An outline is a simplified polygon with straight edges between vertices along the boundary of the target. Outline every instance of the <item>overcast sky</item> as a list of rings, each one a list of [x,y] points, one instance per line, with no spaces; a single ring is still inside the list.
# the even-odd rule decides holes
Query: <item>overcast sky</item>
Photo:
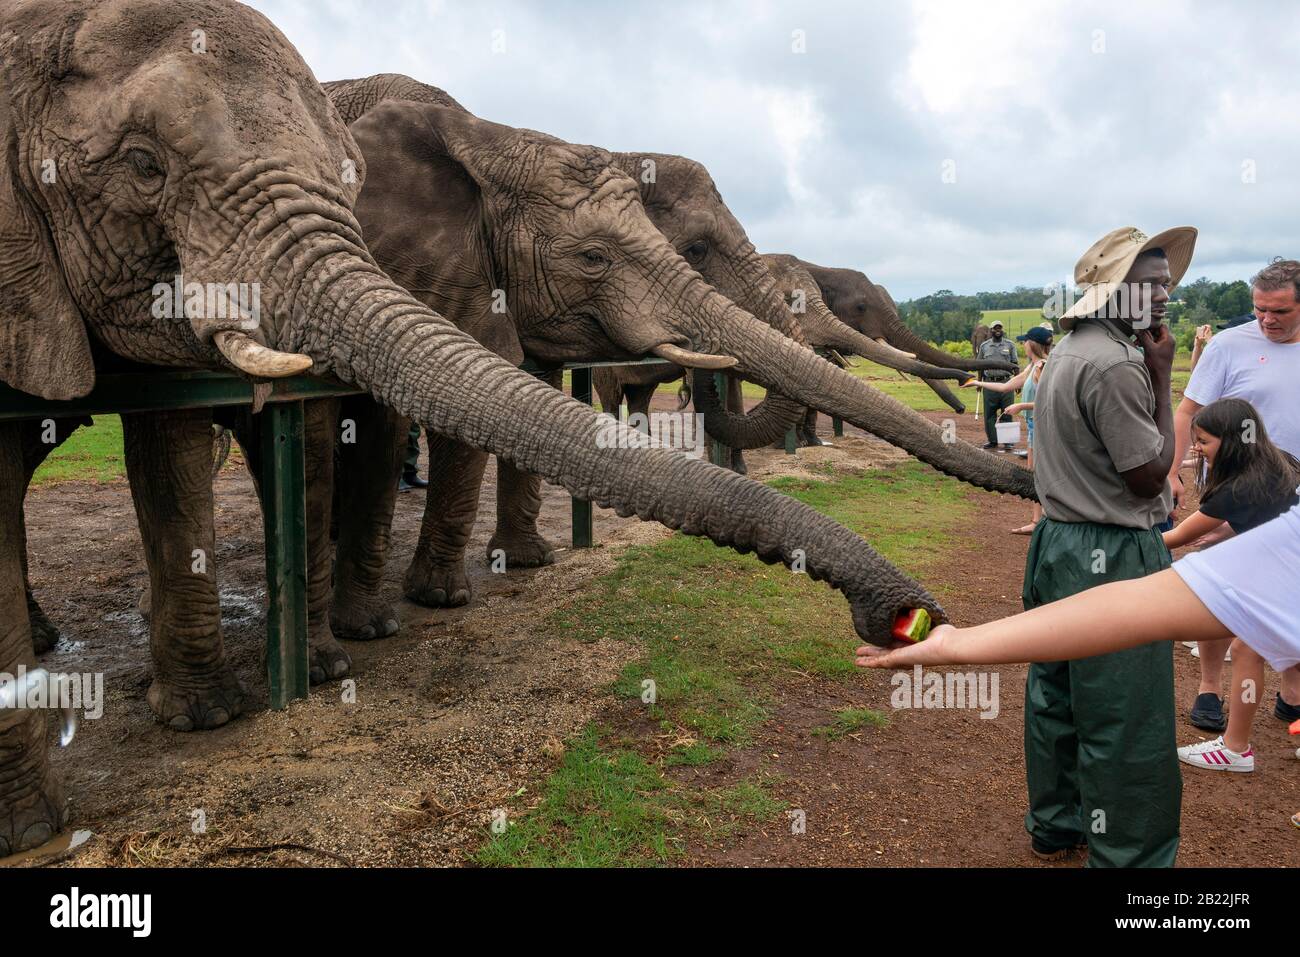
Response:
[[[252,0],[296,45],[321,81],[398,71],[443,88],[480,117],[612,149],[678,153],[702,161],[761,252],[789,252],[824,265],[858,267],[903,300],[942,288],[968,292],[1064,280],[1090,242],[1114,227],[1133,224],[1150,232],[1187,223],[1202,230],[1189,278],[1245,279],[1273,256],[1300,257],[1300,238],[1290,224],[1300,211],[1300,76],[1296,65],[1300,4],[1139,0],[1111,3],[981,0],[961,2],[634,2],[630,0]]]

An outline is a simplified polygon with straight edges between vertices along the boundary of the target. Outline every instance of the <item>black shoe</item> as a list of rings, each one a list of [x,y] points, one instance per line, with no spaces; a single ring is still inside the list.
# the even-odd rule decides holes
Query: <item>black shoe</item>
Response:
[[[986,443],[980,447],[985,450],[994,450],[999,447],[997,443]]]
[[[1053,861],[1064,859],[1079,850],[1087,847],[1086,840],[1081,839],[1073,845],[1060,846],[1048,844],[1035,836],[1031,836],[1031,853],[1040,860]]]
[[[1292,722],[1300,719],[1300,706],[1290,705],[1283,700],[1279,692],[1276,696],[1274,712],[1274,716],[1280,720],[1288,722]]]
[[[1222,698],[1211,692],[1206,692],[1198,695],[1190,712],[1190,721],[1193,726],[1206,731],[1221,732],[1226,729],[1227,722],[1222,709]]]
[[[428,481],[419,476],[418,473],[404,473],[399,481],[398,488],[398,492],[406,492],[414,489],[427,488]]]

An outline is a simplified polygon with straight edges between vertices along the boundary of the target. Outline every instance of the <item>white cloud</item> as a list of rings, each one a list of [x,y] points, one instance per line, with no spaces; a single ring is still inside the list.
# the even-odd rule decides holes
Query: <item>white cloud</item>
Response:
[[[1300,127],[1292,121],[1300,104],[1293,63],[1300,7],[1187,0],[1107,0],[1084,7],[1057,0],[860,4],[730,0],[706,5],[677,0],[657,4],[447,0],[254,0],[296,45],[322,80],[399,71],[444,88],[480,116],[610,148],[682,153],[703,162],[761,250],[793,252],[813,261],[862,268],[902,299],[942,288],[969,291],[1048,282],[1068,275],[1078,254],[1106,230],[1129,222],[1151,231],[1188,222],[1202,229],[1193,274],[1232,279],[1277,254],[1300,255],[1292,219],[1300,204]],[[957,183],[940,180],[945,159],[956,162]],[[804,31],[807,53],[791,52],[794,30]],[[492,53],[493,30],[504,31],[505,53]],[[1242,182],[1247,160],[1256,181]]]

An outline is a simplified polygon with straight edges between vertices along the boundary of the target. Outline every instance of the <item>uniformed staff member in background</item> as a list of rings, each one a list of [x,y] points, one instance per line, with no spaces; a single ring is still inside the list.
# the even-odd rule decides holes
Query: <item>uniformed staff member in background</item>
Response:
[[[1190,265],[1197,231],[1180,226],[1151,237],[1129,226],[1103,236],[1075,265],[1075,282],[1085,292],[1059,323],[1068,333],[1054,348],[1036,392],[1035,486],[1044,513],[1031,538],[1022,595],[1027,610],[1112,582],[1145,577],[1170,567],[1171,555],[1155,526],[1169,516],[1173,496],[1167,478],[1176,452],[1170,384],[1175,340],[1163,322],[1170,292]],[[1025,821],[1034,854],[1048,859],[1066,855],[1087,842],[1090,866],[1173,866],[1178,846],[1182,783],[1176,751],[1172,646],[1163,642],[1083,659],[1031,665],[1026,683],[1025,750],[1029,808]]]
[[[976,359],[1006,362],[1018,367],[1018,352],[1014,343],[1007,338],[1001,321],[994,321],[990,327],[991,337],[981,344]],[[996,425],[1005,408],[1014,403],[1015,397],[1012,392],[1002,393],[986,391],[984,395],[984,424],[987,441],[983,448],[991,451],[998,448]],[[988,382],[1003,383],[1009,381],[1015,373],[1009,372],[988,371],[982,374],[982,379]],[[1004,445],[1005,450],[1010,450],[1012,445]]]

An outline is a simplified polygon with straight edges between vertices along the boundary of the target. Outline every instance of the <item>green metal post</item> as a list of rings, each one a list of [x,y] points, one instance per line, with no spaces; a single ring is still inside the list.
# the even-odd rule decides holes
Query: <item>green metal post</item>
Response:
[[[571,504],[572,512],[572,545],[575,549],[592,547],[594,542],[594,528],[592,503],[574,497]],[[590,406],[593,402],[592,387],[592,372],[590,367],[580,367],[572,369],[571,387],[573,398]]]
[[[837,417],[832,417],[833,433],[835,437],[844,437],[844,431],[843,420]]]
[[[797,446],[797,434],[795,430],[791,428],[785,435],[784,443],[785,445],[785,452],[788,456],[796,454]]]
[[[304,409],[302,401],[266,404],[262,413],[262,486],[269,607],[267,645],[268,684],[272,709],[284,709],[290,701],[309,696],[309,654],[308,650],[304,438]]]
[[[716,440],[710,440],[710,460],[713,465],[722,468],[730,468],[730,449],[722,443]],[[725,374],[721,372],[713,372],[715,390],[719,398],[722,408],[727,411],[731,411],[729,407],[729,391]]]

